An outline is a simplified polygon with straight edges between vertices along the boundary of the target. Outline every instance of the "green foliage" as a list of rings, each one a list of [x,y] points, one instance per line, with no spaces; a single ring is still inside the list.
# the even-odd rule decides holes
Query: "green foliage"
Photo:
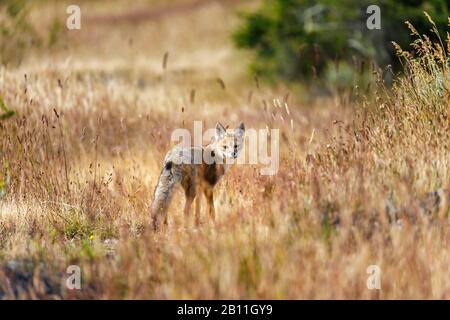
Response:
[[[66,238],[71,239],[88,239],[93,233],[92,227],[88,220],[75,208],[69,208],[69,210],[63,211],[63,216],[65,217],[66,221],[64,228],[64,234]]]
[[[317,75],[337,80],[343,76],[347,82],[354,74],[369,70],[372,62],[381,67],[391,64],[394,70],[399,70],[399,63],[391,41],[395,41],[403,47],[407,47],[411,41],[408,29],[404,25],[405,20],[409,21],[422,33],[428,33],[429,23],[423,12],[427,12],[433,17],[440,32],[445,35],[449,8],[446,0],[403,0],[393,1],[349,0],[264,0],[260,8],[254,13],[241,14],[244,21],[232,37],[237,47],[250,49],[256,52],[251,67],[253,72],[271,79],[278,78],[288,81],[309,79]],[[369,30],[366,24],[367,18],[371,15],[366,12],[368,5],[378,5],[381,10],[381,30]],[[338,75],[335,67],[340,65],[344,67],[344,75]]]
[[[0,96],[0,120],[4,120],[14,115],[15,113],[14,111],[7,107],[7,106],[2,98]]]
[[[6,10],[9,16],[14,17],[20,16],[18,15],[22,12],[23,12],[26,2],[25,0],[20,0],[12,1],[4,0],[0,2],[0,4],[6,5]]]
[[[11,62],[20,62],[28,48],[33,47],[40,46],[41,40],[38,34],[28,21],[28,1],[22,0],[0,0],[0,64],[5,64]]]
[[[0,169],[0,199],[4,197],[6,194],[8,188],[10,176],[9,173],[9,167],[8,162],[4,159],[0,159],[3,163],[0,163],[2,166]],[[0,96],[0,121],[9,118],[15,114],[15,112],[9,108],[7,106],[2,98]],[[0,148],[0,156],[2,156],[2,153]]]
[[[3,159],[1,164],[2,166],[0,173],[0,199],[1,199],[6,195],[8,188],[10,178],[9,171],[9,167],[8,162],[4,159]],[[1,156],[1,151],[0,154]]]
[[[47,39],[35,30],[37,29],[29,22],[29,11],[34,2],[23,0],[0,0],[0,64],[19,63],[30,49],[43,47],[43,43],[47,43],[49,48],[53,47],[59,40],[63,29],[63,25],[60,20],[54,18],[48,29]]]
[[[56,18],[55,18],[52,23],[49,30],[48,42],[48,46],[51,47],[52,47],[57,43],[61,33],[63,29],[63,24]]]

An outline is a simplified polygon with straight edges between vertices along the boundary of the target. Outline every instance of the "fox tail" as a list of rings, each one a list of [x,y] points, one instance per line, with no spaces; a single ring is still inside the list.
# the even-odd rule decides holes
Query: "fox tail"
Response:
[[[174,163],[170,161],[165,163],[161,173],[156,187],[154,193],[150,211],[153,223],[153,227],[155,230],[159,229],[162,221],[166,222],[166,216],[169,205],[172,198],[174,188],[176,181],[173,170]]]

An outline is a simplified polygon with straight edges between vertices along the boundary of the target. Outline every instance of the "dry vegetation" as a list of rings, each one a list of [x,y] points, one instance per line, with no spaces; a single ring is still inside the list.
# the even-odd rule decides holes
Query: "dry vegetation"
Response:
[[[399,79],[391,92],[384,89],[377,79],[352,102],[346,97],[305,99],[289,93],[283,86],[272,87],[256,82],[244,72],[247,57],[231,48],[229,33],[237,23],[235,10],[255,6],[254,0],[241,4],[210,1],[192,6],[178,0],[179,10],[163,10],[163,1],[148,9],[152,19],[133,19],[119,1],[83,3],[83,30],[68,32],[66,42],[47,52],[36,51],[19,65],[0,69],[0,97],[18,114],[0,123],[3,181],[9,182],[6,194],[0,200],[0,297],[129,299],[202,298],[364,298],[450,298],[450,248],[449,207],[444,190],[437,199],[426,193],[450,186],[449,93],[447,47],[433,44],[424,38],[416,43],[422,50],[422,58],[405,57],[406,77]],[[206,128],[219,120],[234,127],[242,119],[248,127],[281,129],[280,168],[276,176],[260,176],[257,165],[234,166],[216,190],[217,224],[209,223],[204,211],[202,225],[185,227],[182,214],[183,196],[179,191],[171,208],[168,227],[158,234],[151,230],[149,220],[150,200],[173,129],[181,127],[192,129],[193,120],[203,120]],[[66,268],[73,263],[82,268],[82,290],[69,291],[65,288]],[[375,264],[382,269],[382,291],[366,289],[367,266]],[[47,23],[47,16],[39,15],[39,10],[65,15],[65,5],[46,4],[33,12],[33,23]],[[163,69],[163,55],[169,53]]]

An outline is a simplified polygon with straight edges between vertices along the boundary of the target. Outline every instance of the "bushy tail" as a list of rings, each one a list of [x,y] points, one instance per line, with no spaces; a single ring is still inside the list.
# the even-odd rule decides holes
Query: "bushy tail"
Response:
[[[172,171],[173,163],[169,161],[165,163],[164,167],[160,175],[157,185],[155,189],[151,206],[151,215],[153,222],[153,227],[155,230],[159,229],[161,222],[165,221],[167,212],[172,196],[174,187],[176,180]]]

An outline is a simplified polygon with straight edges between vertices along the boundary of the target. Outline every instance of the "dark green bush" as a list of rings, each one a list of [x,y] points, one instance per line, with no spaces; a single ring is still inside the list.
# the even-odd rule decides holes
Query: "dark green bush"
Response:
[[[437,27],[444,36],[448,22],[449,3],[445,0],[398,0],[392,1],[358,0],[265,0],[256,12],[243,14],[243,23],[233,36],[235,44],[241,48],[253,49],[255,55],[251,68],[254,73],[273,79],[278,78],[288,81],[306,80],[316,75],[333,78],[337,82],[346,80],[346,76],[335,72],[341,65],[348,74],[350,69],[360,74],[365,70],[370,70],[369,66],[373,63],[382,68],[390,64],[397,71],[399,64],[391,41],[395,41],[406,49],[411,41],[410,32],[404,24],[405,20],[410,21],[420,33],[428,33],[431,25],[423,12],[428,12],[436,23]],[[366,25],[367,18],[371,15],[366,12],[368,5],[378,5],[381,10],[381,30],[369,30]]]

